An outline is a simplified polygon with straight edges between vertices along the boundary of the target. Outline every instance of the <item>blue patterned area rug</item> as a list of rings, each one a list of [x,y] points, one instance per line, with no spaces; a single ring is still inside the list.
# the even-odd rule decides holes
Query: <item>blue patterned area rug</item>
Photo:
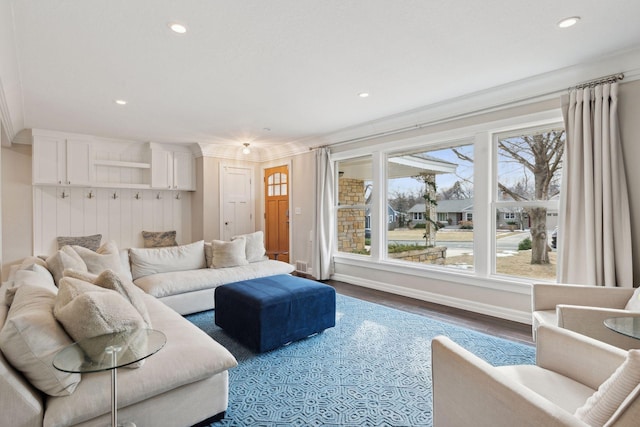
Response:
[[[336,326],[314,336],[264,354],[255,354],[231,338],[215,325],[213,310],[185,317],[227,348],[237,358],[239,365],[230,371],[230,385],[229,406],[225,419],[213,426],[432,426],[431,393],[430,343],[436,335],[445,335],[494,365],[521,364],[533,364],[535,359],[535,350],[533,346],[517,343],[428,318],[337,294]]]

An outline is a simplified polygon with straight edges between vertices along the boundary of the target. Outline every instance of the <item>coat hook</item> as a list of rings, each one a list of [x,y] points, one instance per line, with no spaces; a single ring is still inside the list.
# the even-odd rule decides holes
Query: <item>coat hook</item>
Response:
[[[140,194],[138,191],[135,196],[135,199],[138,200],[140,199]]]
[[[181,198],[180,193],[178,192],[175,198],[176,200],[180,200]]]
[[[63,190],[61,196],[62,199],[64,199],[68,197],[68,194],[66,194],[65,190]]]
[[[118,196],[116,192],[114,192],[112,196],[112,197],[114,200],[118,198]]]
[[[87,196],[88,199],[90,199],[94,198],[93,192],[94,191],[90,190]]]
[[[159,192],[158,191],[156,198],[157,199],[159,200],[163,198],[161,197]]]

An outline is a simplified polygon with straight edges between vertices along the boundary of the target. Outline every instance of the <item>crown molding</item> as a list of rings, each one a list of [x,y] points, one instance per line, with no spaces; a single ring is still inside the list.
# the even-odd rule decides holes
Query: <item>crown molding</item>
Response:
[[[215,144],[197,143],[196,156],[201,157],[210,157],[227,160],[238,160],[256,162],[258,163],[277,160],[303,154],[309,151],[308,147],[304,145],[293,143],[288,143],[275,146],[263,147],[251,146],[251,153],[247,155],[242,153],[242,146],[236,144],[232,145],[224,144]]]
[[[626,76],[621,83],[640,79],[640,48],[636,48],[620,51],[593,61],[557,70],[454,98],[376,120],[364,123],[329,134],[319,139],[320,145],[346,145],[391,134],[410,131],[425,126],[477,115],[556,98],[577,84],[611,74],[622,73]]]

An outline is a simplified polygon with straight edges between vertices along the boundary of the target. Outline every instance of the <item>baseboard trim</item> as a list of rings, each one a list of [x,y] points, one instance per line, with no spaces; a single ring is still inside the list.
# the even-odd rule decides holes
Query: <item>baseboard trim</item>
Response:
[[[483,314],[525,324],[532,324],[531,313],[527,311],[516,310],[494,305],[482,303],[420,290],[412,289],[386,283],[379,282],[348,275],[340,274],[333,274],[331,278],[335,280],[341,281],[355,285],[382,291],[434,303]]]

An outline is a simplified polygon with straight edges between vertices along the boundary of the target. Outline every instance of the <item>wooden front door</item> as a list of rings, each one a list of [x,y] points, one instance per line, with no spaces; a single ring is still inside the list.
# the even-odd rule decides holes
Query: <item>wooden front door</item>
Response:
[[[289,178],[287,165],[266,169],[264,181],[265,185],[265,241],[267,253],[271,259],[276,259],[289,263]]]

